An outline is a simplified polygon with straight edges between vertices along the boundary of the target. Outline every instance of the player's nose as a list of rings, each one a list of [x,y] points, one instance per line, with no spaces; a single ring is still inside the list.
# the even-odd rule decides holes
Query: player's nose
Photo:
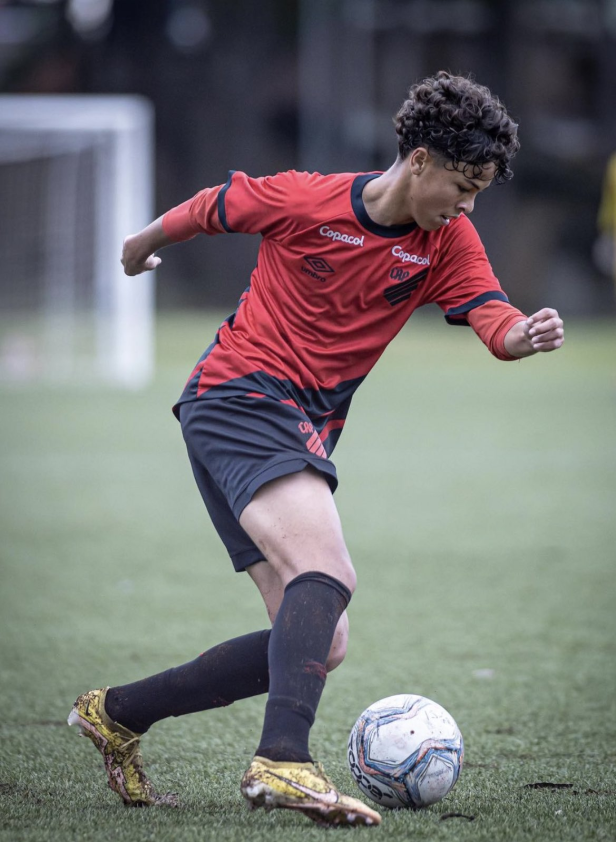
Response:
[[[474,197],[464,197],[458,204],[458,210],[468,215],[472,213],[474,208]]]

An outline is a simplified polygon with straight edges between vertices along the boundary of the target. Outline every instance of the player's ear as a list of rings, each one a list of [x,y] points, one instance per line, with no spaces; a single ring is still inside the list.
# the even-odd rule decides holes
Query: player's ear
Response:
[[[425,168],[430,158],[427,148],[423,147],[418,147],[413,149],[409,156],[409,162],[411,173],[414,175],[419,175]]]

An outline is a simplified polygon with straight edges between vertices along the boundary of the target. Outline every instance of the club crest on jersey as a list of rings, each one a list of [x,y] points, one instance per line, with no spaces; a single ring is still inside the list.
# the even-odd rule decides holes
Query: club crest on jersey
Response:
[[[391,270],[389,277],[398,282],[384,289],[384,296],[388,303],[393,307],[409,299],[422,281],[426,279],[430,271],[427,267],[412,275],[410,271],[397,267]]]
[[[430,266],[430,260],[429,256],[418,256],[420,255],[406,253],[401,246],[397,245],[392,248],[392,254],[397,257],[405,263],[409,262],[420,265]]]
[[[318,230],[321,236],[330,238],[330,239],[351,245],[363,247],[364,243],[364,234],[360,237],[354,236],[331,229],[328,225],[324,225]]]

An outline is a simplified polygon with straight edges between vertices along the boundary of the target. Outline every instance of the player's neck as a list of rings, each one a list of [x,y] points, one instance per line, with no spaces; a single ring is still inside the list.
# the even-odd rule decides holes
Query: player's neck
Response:
[[[377,224],[387,226],[408,224],[414,221],[408,211],[408,203],[410,187],[409,180],[409,171],[405,161],[398,158],[390,168],[377,178],[370,181],[365,185],[362,196],[366,211],[371,219]]]

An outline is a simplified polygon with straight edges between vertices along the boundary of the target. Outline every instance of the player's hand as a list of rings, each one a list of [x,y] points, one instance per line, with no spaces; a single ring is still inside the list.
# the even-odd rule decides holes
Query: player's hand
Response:
[[[564,332],[563,321],[556,310],[551,308],[544,308],[539,311],[528,318],[525,324],[525,331],[532,346],[533,352],[547,352],[555,350],[561,347],[564,342]]]
[[[161,258],[153,254],[149,254],[149,249],[144,250],[144,244],[142,234],[128,235],[123,242],[123,246],[121,260],[126,275],[133,276],[155,269],[161,262]]]

